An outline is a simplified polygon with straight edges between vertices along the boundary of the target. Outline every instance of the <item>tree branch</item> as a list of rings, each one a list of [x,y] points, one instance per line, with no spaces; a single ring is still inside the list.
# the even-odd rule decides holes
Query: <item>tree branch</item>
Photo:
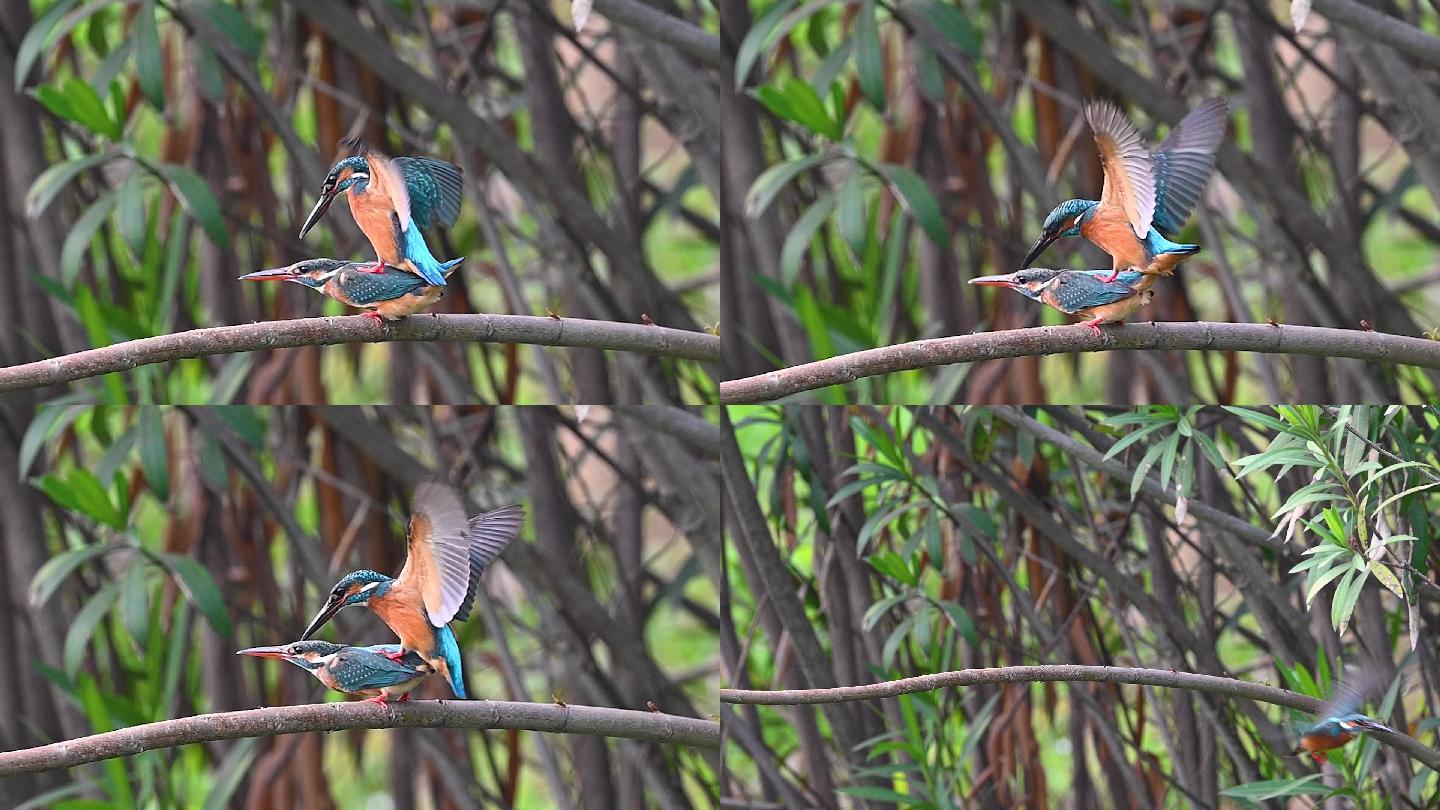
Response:
[[[858,686],[796,690],[754,690],[720,689],[721,703],[773,705],[791,705],[829,703],[885,698],[943,688],[1006,683],[1069,682],[1124,683],[1187,690],[1247,699],[1293,708],[1313,714],[1320,710],[1323,701],[1276,687],[1224,677],[1156,669],[1075,665],[1035,665],[953,671]],[[1405,734],[1376,732],[1369,735],[1440,772],[1440,750],[1431,749]]]
[[[1402,20],[1351,0],[1313,0],[1313,10],[1333,22],[1345,26],[1370,39],[1387,44],[1433,66],[1440,66],[1440,38],[1408,24]]]
[[[173,360],[239,352],[303,346],[389,341],[439,341],[526,344],[619,350],[706,362],[720,361],[720,338],[709,334],[648,325],[581,319],[510,315],[467,314],[417,315],[385,326],[361,315],[294,319],[209,328],[139,339],[22,365],[0,368],[0,391],[35,388]]]
[[[146,724],[39,747],[0,753],[0,777],[71,767],[88,762],[133,755],[155,749],[220,740],[305,732],[408,727],[525,730],[624,738],[718,750],[720,731],[718,722],[661,713],[599,707],[500,701],[456,701],[432,700],[379,705],[366,702],[341,702],[271,707],[187,717]]]
[[[1241,351],[1351,358],[1440,369],[1440,341],[1375,332],[1304,326],[1206,322],[1154,322],[1109,326],[1100,337],[1080,325],[1035,327],[922,340],[842,355],[719,384],[722,405],[761,402],[879,374],[964,362],[1062,353],[1119,350],[1184,350]]]
[[[667,13],[635,0],[598,0],[595,4],[596,9],[612,22],[625,26],[647,37],[664,43],[703,62],[706,66],[718,69],[728,68],[728,63],[723,54],[719,37],[682,18]]]

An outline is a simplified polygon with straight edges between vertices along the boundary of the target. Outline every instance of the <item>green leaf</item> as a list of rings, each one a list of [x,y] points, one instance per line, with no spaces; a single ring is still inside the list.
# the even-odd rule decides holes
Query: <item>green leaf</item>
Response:
[[[70,625],[64,641],[63,662],[65,672],[73,677],[78,673],[87,645],[97,626],[114,603],[118,595],[117,583],[112,582],[103,586],[75,616]]]
[[[754,22],[742,41],[737,51],[735,69],[735,87],[737,91],[744,87],[748,75],[766,47],[793,28],[803,17],[790,20],[788,26],[782,24],[782,20],[795,4],[794,0],[781,0]]]
[[[908,167],[890,164],[878,166],[880,172],[888,182],[892,191],[912,218],[916,220],[935,244],[943,249],[949,249],[949,237],[939,205],[922,178]]]
[[[57,195],[78,175],[101,164],[110,158],[110,153],[98,153],[61,162],[46,169],[32,184],[26,195],[25,202],[25,214],[31,218],[37,218],[42,215]]]
[[[965,15],[956,5],[938,0],[923,0],[909,5],[930,21],[933,26],[953,44],[972,59],[979,59],[981,52],[981,36]]]
[[[112,118],[95,89],[85,82],[74,76],[66,77],[63,86],[63,91],[72,114],[70,118],[94,133],[104,135],[113,140],[118,140],[123,136],[120,124]]]
[[[145,95],[156,109],[164,111],[165,105],[165,88],[163,60],[157,25],[155,0],[143,0],[133,20],[132,34],[135,43],[134,54],[139,83]]]
[[[143,255],[148,235],[147,220],[147,212],[143,196],[141,182],[142,174],[138,169],[133,167],[117,191],[116,214],[116,225],[121,236],[137,257]]]
[[[831,117],[818,94],[810,84],[798,78],[786,77],[778,87],[771,85],[763,86],[756,91],[756,98],[768,109],[776,115],[799,124],[812,132],[836,141],[843,137],[843,130],[840,123]]]
[[[1391,569],[1379,561],[1371,560],[1368,566],[1370,573],[1386,588],[1403,601],[1406,597],[1399,581]]]
[[[798,175],[822,164],[829,156],[822,154],[810,154],[773,165],[765,170],[752,184],[745,197],[745,211],[747,217],[754,218],[762,214],[770,205],[778,194]]]
[[[868,220],[862,184],[864,174],[857,166],[847,175],[838,192],[837,209],[837,224],[841,236],[856,256],[863,256],[869,235]]]
[[[250,23],[247,17],[236,8],[226,3],[213,0],[192,0],[190,5],[200,10],[205,16],[209,17],[215,28],[226,36],[244,55],[247,59],[253,61],[259,57],[262,42],[260,34]]]
[[[89,469],[82,467],[77,467],[68,474],[66,482],[80,509],[88,516],[117,530],[124,528],[124,519],[104,487]]]
[[[1316,773],[1294,779],[1258,781],[1234,786],[1221,791],[1222,795],[1254,802],[1259,802],[1277,797],[1326,793],[1330,789],[1317,781],[1324,775]]]
[[[854,30],[857,70],[860,86],[868,101],[878,111],[884,114],[886,105],[884,58],[878,28],[876,3],[872,0],[863,0],[854,21]]]
[[[137,556],[128,567],[119,584],[119,609],[122,623],[137,644],[143,644],[148,635],[150,620],[149,595],[144,558]]]
[[[252,763],[258,751],[258,738],[250,737],[238,741],[225,755],[215,772],[213,784],[205,799],[204,810],[220,810],[232,806],[231,800],[249,772]]]
[[[33,22],[16,52],[14,70],[14,89],[18,92],[23,86],[28,75],[53,35],[62,36],[73,28],[83,18],[78,15],[68,20],[57,29],[62,17],[74,7],[79,0],[58,0],[46,13]]]
[[[18,475],[22,479],[28,476],[31,467],[48,440],[57,433],[70,425],[76,418],[89,409],[89,405],[81,404],[62,405],[53,403],[40,407],[27,427],[21,442],[18,456],[19,460]]]
[[[114,192],[107,192],[102,195],[77,219],[63,242],[61,253],[61,279],[66,285],[73,286],[76,282],[82,262],[86,255],[96,234],[115,208],[118,197]]]
[[[211,240],[217,247],[224,248],[229,245],[228,234],[219,205],[207,185],[197,174],[185,167],[172,164],[161,164],[159,168],[162,175],[167,181],[172,191],[190,216],[202,226]]]
[[[871,605],[865,612],[862,618],[862,628],[867,632],[872,629],[879,620],[895,606],[903,603],[912,595],[908,592],[903,592],[883,598]]]
[[[1357,575],[1352,567],[1332,597],[1332,624],[1339,633],[1343,633],[1352,615],[1359,598],[1368,579],[1368,566]]]
[[[225,637],[231,636],[232,629],[226,606],[210,572],[198,561],[193,558],[173,553],[164,553],[159,556],[163,564],[173,573],[178,584],[186,595],[188,600],[198,608],[218,635]]]
[[[797,281],[803,259],[815,235],[835,208],[837,198],[836,194],[825,194],[818,199],[796,220],[783,244],[781,254],[781,280],[787,286],[794,286]]]
[[[166,437],[161,409],[153,407],[139,408],[138,429],[138,438],[141,463],[147,483],[158,499],[166,502],[169,498],[169,464]]]
[[[120,547],[117,543],[105,543],[65,551],[52,557],[41,566],[32,579],[29,587],[28,598],[31,606],[37,608],[43,607],[69,576],[82,564]]]
[[[1325,585],[1337,578],[1348,573],[1354,573],[1352,569],[1342,562],[1319,574],[1311,573],[1310,584],[1307,590],[1306,599],[1307,608],[1312,602],[1314,598]]]

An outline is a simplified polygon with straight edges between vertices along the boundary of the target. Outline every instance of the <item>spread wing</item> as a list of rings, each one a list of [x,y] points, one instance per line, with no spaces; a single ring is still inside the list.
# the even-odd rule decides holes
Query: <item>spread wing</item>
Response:
[[[1331,697],[1322,707],[1318,715],[1322,720],[1340,717],[1354,713],[1369,699],[1375,696],[1384,686],[1379,668],[1371,664],[1365,664],[1351,669],[1342,675],[1338,683],[1334,684]]]
[[[405,179],[401,171],[396,165],[396,161],[389,159],[378,153],[370,152],[366,157],[371,169],[371,182],[389,197],[401,232],[407,230],[412,220],[411,199]],[[397,239],[397,244],[403,243]]]
[[[425,157],[399,157],[392,161],[402,176],[408,193],[411,217],[422,228],[429,228],[432,222],[447,227],[452,226],[458,218],[462,200],[462,170],[457,166],[448,162]]]
[[[1057,307],[1063,312],[1070,314],[1092,307],[1113,303],[1135,294],[1131,287],[1118,281],[1104,282],[1099,274],[1071,271],[1059,275],[1054,282],[1054,295]]]
[[[481,577],[485,570],[518,535],[525,518],[524,508],[519,505],[509,505],[472,517],[469,522],[470,554],[470,576],[468,588],[454,619],[462,621],[468,619],[473,607]]]
[[[423,660],[413,653],[408,654],[401,662],[393,661],[367,648],[348,648],[335,656],[326,666],[338,686],[348,692],[392,686],[412,680],[419,674],[419,667],[424,665]]]
[[[1104,175],[1101,204],[1121,207],[1137,238],[1144,239],[1150,229],[1155,210],[1154,161],[1139,133],[1118,108],[1106,101],[1093,101],[1086,105],[1085,112],[1101,157]]]
[[[443,627],[454,617],[468,591],[470,572],[470,546],[466,513],[459,495],[447,485],[436,483],[425,483],[416,488],[408,530],[408,553],[405,565],[397,579],[397,587],[417,590],[420,594],[431,624],[436,627]]]
[[[1214,168],[1217,152],[1228,125],[1228,99],[1214,98],[1201,103],[1176,126],[1154,154],[1155,204],[1153,225],[1161,233],[1172,236],[1180,231],[1203,193]]]

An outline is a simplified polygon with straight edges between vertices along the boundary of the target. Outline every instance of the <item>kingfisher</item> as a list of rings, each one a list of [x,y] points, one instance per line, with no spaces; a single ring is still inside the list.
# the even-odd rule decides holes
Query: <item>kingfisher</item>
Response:
[[[357,570],[341,578],[330,591],[327,600],[300,638],[308,639],[341,609],[352,606],[368,606],[400,638],[400,649],[388,656],[400,661],[407,652],[415,652],[446,679],[456,697],[466,699],[459,646],[448,622],[469,619],[482,573],[518,534],[524,520],[523,506],[508,505],[468,519],[458,492],[446,485],[430,482],[417,486],[407,531],[408,543],[407,560],[397,578],[371,570]]]
[[[1066,314],[1086,319],[1082,324],[1101,336],[1100,325],[1104,323],[1121,323],[1151,301],[1155,293],[1150,288],[1154,278],[1136,269],[1120,272],[1115,280],[1107,280],[1108,271],[1102,269],[1081,271],[1064,269],[1026,268],[1012,273],[972,278],[969,283],[977,285],[1004,286],[1033,300],[1039,301]]]
[[[387,263],[378,275],[360,263],[328,258],[312,258],[283,267],[253,272],[240,276],[240,280],[265,281],[282,280],[302,284],[346,305],[367,310],[362,314],[381,322],[397,320],[429,308],[443,296],[443,287],[430,284],[418,276]],[[463,257],[441,263],[442,272],[447,278],[462,261]]]
[[[1373,673],[1361,671],[1359,680],[1340,684],[1329,702],[1322,707],[1318,715],[1321,719],[1313,725],[1301,731],[1293,754],[1309,753],[1317,763],[1324,762],[1323,752],[1340,747],[1362,733],[1373,731],[1396,733],[1393,729],[1366,715],[1356,711],[1364,701],[1365,693],[1373,682]]]
[[[400,702],[409,700],[409,692],[435,670],[416,653],[403,651],[399,645],[375,645],[367,647],[353,647],[320,640],[304,640],[285,645],[256,647],[239,650],[236,654],[283,659],[308,671],[330,689],[352,696],[364,697],[369,702],[384,703],[397,694]]]
[[[1178,263],[1201,250],[1198,245],[1173,242],[1203,192],[1215,165],[1216,155],[1228,124],[1228,100],[1214,97],[1198,105],[1173,130],[1152,154],[1140,134],[1118,108],[1103,99],[1086,104],[1085,114],[1100,154],[1104,178],[1100,200],[1069,199],[1054,208],[1045,220],[1042,234],[1021,265],[1027,268],[1051,244],[1061,237],[1083,236],[1112,256],[1113,269],[1105,281],[1114,281],[1123,269],[1134,268],[1148,274],[1171,275]]]
[[[346,192],[351,214],[376,251],[378,259],[367,271],[378,274],[384,273],[386,264],[417,274],[433,286],[446,285],[444,267],[432,254],[420,230],[435,224],[451,227],[458,218],[462,198],[461,169],[453,164],[428,157],[399,157],[391,159],[370,148],[362,139],[343,140],[342,146],[350,147],[353,154],[338,161],[329,172],[323,184],[321,194],[298,234],[302,239],[323,215],[339,193]]]

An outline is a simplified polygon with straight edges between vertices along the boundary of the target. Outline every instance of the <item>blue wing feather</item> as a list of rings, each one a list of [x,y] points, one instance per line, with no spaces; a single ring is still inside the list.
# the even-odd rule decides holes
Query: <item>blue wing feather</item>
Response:
[[[1127,275],[1136,276],[1143,275],[1128,270],[1113,282],[1104,282],[1098,273],[1068,271],[1061,274],[1054,283],[1053,292],[1056,308],[1068,314],[1072,314],[1088,308],[1114,303],[1135,294],[1134,289],[1122,281]],[[1138,277],[1130,281],[1138,281]]]
[[[1213,170],[1217,152],[1228,125],[1228,100],[1215,97],[1204,102],[1191,111],[1173,130],[1153,155],[1156,205],[1152,223],[1154,229],[1171,237],[1179,232],[1201,196]]]
[[[445,161],[422,157],[399,157],[392,161],[401,172],[410,197],[412,220],[422,228],[428,228],[432,223],[448,227],[453,225],[458,218],[462,199],[462,172],[459,167]]]
[[[369,689],[376,689],[405,683],[421,676],[416,669],[425,662],[412,652],[399,662],[390,659],[371,648],[349,648],[337,654],[326,666],[338,686],[349,693]]]

